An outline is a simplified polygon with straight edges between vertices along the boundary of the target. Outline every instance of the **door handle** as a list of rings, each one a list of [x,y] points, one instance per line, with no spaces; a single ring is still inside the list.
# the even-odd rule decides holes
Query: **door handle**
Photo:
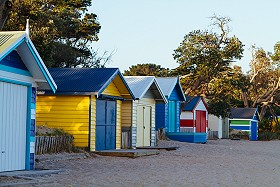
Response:
[[[5,153],[5,151],[0,152],[3,153]]]

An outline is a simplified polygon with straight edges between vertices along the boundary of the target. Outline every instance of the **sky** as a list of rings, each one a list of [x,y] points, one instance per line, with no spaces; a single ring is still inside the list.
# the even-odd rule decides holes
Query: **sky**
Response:
[[[176,68],[179,64],[174,60],[172,55],[174,51],[182,42],[185,35],[194,30],[199,30],[211,29],[210,25],[211,21],[210,18],[213,14],[230,17],[232,21],[229,24],[231,30],[230,36],[236,35],[244,45],[244,57],[240,60],[233,63],[242,67],[243,73],[248,71],[251,57],[250,46],[255,45],[262,48],[266,51],[273,52],[273,48],[276,42],[280,41],[280,0],[185,0],[97,0],[93,0],[89,12],[97,14],[101,27],[99,35],[99,41],[92,44],[93,48],[101,54],[105,51],[112,53],[112,61],[105,67],[118,67],[122,71],[127,70],[133,65],[145,63],[153,63],[166,68]]]

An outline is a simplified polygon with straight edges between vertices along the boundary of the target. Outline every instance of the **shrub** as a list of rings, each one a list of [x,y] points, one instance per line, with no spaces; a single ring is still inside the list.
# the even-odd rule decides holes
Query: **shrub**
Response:
[[[276,140],[274,139],[279,139],[280,135],[279,137],[279,133],[272,132],[268,131],[263,131],[265,132],[259,132],[258,136],[259,140],[265,141]]]

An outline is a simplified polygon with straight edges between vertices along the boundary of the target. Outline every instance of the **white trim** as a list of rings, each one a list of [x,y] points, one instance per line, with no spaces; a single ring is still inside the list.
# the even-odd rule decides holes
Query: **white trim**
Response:
[[[0,70],[0,78],[2,78],[16,81],[30,83],[32,84],[32,87],[38,87],[38,86],[33,78],[28,76],[21,75],[13,73]]]

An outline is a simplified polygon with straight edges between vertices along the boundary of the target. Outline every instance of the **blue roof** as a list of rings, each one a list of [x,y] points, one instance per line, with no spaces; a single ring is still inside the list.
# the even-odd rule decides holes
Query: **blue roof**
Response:
[[[253,119],[255,115],[258,115],[257,110],[257,108],[231,108],[231,109],[230,113],[231,111],[230,118],[233,119]]]
[[[88,93],[96,95],[100,95],[106,88],[115,78],[118,74],[122,80],[126,88],[129,92],[134,99],[134,97],[130,89],[124,79],[118,68],[50,68],[49,71],[51,75],[55,81],[57,85],[57,93]]]
[[[193,96],[187,96],[186,99],[187,100],[183,109],[183,111],[192,111],[196,106],[199,101],[200,101],[201,97],[199,96],[191,97]]]

